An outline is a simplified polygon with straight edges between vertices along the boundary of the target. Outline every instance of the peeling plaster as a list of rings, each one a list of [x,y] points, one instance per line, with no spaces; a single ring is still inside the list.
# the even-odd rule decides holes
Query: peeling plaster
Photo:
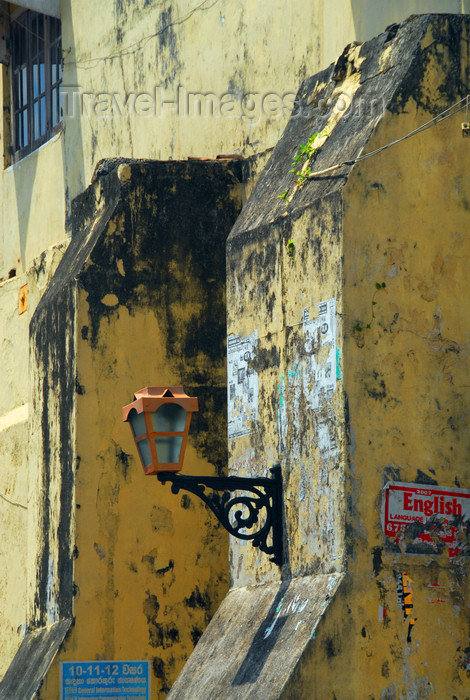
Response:
[[[256,329],[251,335],[243,337],[232,335],[227,338],[227,356],[228,428],[228,438],[232,439],[241,437],[250,434],[258,418],[258,375],[255,369],[248,365],[256,358],[256,349],[258,342],[258,332]]]

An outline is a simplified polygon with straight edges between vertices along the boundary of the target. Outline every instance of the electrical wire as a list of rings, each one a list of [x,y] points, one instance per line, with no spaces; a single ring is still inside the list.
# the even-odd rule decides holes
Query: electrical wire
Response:
[[[4,494],[0,493],[0,498],[2,499],[11,505],[27,510],[27,506],[24,505],[20,503],[14,501],[10,499],[6,496]]]
[[[440,122],[456,114],[466,108],[470,96],[468,95],[463,98],[433,118],[402,137],[391,142],[370,152],[363,154],[352,160],[344,161],[340,163],[322,170],[313,172],[307,175],[307,179],[318,177],[346,166],[351,166],[375,155],[397,144],[430,128]]]

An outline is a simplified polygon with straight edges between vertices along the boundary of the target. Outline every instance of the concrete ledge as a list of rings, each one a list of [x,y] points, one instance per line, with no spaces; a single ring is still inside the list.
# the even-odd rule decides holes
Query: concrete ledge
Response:
[[[29,9],[45,14],[59,18],[60,17],[59,6],[59,0],[18,0],[15,4],[26,9]]]
[[[184,698],[199,698],[223,700],[266,700],[278,698],[329,605],[343,578],[343,574],[308,576],[270,585],[232,589],[228,594],[200,640],[168,696],[169,700]]]

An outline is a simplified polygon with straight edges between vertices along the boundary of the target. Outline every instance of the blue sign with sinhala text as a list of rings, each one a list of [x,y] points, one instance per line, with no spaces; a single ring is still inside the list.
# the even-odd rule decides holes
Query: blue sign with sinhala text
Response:
[[[150,700],[150,661],[85,661],[80,662],[61,662],[60,696],[61,700],[82,700],[86,698],[92,698],[96,700]]]

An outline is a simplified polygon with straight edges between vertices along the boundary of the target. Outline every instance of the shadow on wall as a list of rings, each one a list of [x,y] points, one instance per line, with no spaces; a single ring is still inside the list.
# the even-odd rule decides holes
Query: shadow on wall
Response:
[[[62,142],[63,154],[66,216],[65,225],[67,231],[71,229],[70,219],[71,215],[71,200],[75,197],[77,192],[81,192],[85,190],[88,183],[85,182],[84,151],[82,131],[82,115],[80,109],[76,109],[76,113],[72,110],[72,116],[64,119],[64,138]],[[73,0],[61,0],[62,36],[62,49],[76,46],[72,10],[71,5]],[[63,82],[64,86],[70,87],[72,92],[79,84],[77,68],[75,63],[68,61],[64,67]],[[69,191],[69,182],[75,182],[75,188],[73,192]]]
[[[282,583],[272,603],[265,619],[263,619],[246,655],[240,666],[231,686],[241,686],[248,683],[252,684],[256,682],[263,668],[270,653],[275,645],[284,626],[287,620],[287,615],[280,615],[280,609],[290,582],[289,580]]]

